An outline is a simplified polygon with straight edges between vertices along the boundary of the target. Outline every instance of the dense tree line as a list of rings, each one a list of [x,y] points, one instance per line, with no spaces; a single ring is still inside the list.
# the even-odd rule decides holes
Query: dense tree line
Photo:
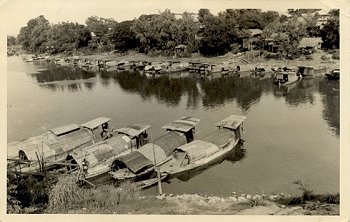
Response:
[[[49,52],[53,54],[60,53],[73,53],[80,50],[85,50],[93,52],[103,52],[116,50],[122,52],[133,50],[148,53],[154,52],[168,54],[173,54],[176,46],[185,45],[188,52],[199,52],[206,56],[221,55],[231,50],[233,45],[242,45],[244,40],[251,38],[249,29],[258,29],[263,30],[260,41],[274,34],[281,45],[281,52],[288,54],[294,53],[302,37],[322,37],[324,48],[339,48],[339,10],[333,10],[329,12],[330,18],[321,30],[317,24],[319,9],[305,9],[289,10],[287,15],[272,11],[264,11],[257,9],[229,9],[214,15],[207,9],[199,9],[197,18],[191,13],[185,12],[179,16],[167,10],[158,14],[142,15],[137,19],[129,21],[118,22],[111,18],[104,18],[93,16],[87,18],[84,25],[68,22],[52,24],[42,15],[28,21],[27,26],[22,27],[16,41],[27,51],[35,53]],[[7,42],[13,42],[12,38]],[[262,42],[260,48],[264,48]]]

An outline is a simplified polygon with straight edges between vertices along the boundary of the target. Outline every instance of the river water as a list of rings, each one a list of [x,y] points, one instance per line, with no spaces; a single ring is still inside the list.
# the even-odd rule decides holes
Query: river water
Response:
[[[110,117],[113,128],[117,128],[136,122],[151,125],[150,134],[155,138],[164,133],[162,126],[180,117],[189,116],[202,119],[196,128],[196,138],[200,138],[215,130],[215,123],[232,114],[246,115],[243,138],[245,142],[242,149],[234,153],[221,162],[204,170],[187,174],[163,184],[163,192],[176,194],[191,193],[209,194],[225,196],[232,192],[253,193],[258,192],[295,194],[299,192],[293,181],[300,180],[317,193],[332,193],[339,192],[340,151],[339,136],[340,113],[339,82],[329,81],[321,77],[302,81],[287,87],[275,87],[268,75],[262,78],[250,77],[229,77],[214,79],[178,78],[186,74],[172,75],[172,78],[148,79],[138,73],[108,71],[90,72],[64,67],[58,67],[44,63],[40,64],[26,63],[19,57],[8,57],[8,73],[7,92],[8,106],[7,137],[9,141],[20,140],[43,133],[48,129],[71,123],[79,124],[100,116]],[[156,187],[145,190],[145,194],[155,194]]]

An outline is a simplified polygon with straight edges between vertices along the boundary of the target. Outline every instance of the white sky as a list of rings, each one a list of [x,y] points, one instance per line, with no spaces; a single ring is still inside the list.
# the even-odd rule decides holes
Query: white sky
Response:
[[[63,21],[76,22],[84,24],[87,17],[94,15],[106,18],[113,18],[119,22],[125,20],[137,18],[142,14],[146,14],[157,13],[169,8],[172,12],[181,13],[185,11],[196,12],[201,8],[208,8],[214,14],[229,8],[259,8],[265,10],[273,10],[281,12],[285,12],[287,8],[327,8],[327,6],[319,1],[307,1],[297,0],[292,2],[283,0],[264,0],[266,1],[250,0],[243,1],[237,0],[159,0],[70,0],[0,0],[0,17],[4,16],[0,21],[4,24],[7,35],[17,35],[21,27],[25,26],[30,19],[43,15],[52,23],[65,22]]]

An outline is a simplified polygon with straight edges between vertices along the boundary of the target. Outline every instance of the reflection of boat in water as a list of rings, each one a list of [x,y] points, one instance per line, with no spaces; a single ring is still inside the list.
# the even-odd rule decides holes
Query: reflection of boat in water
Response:
[[[107,138],[104,136],[109,134],[108,123],[111,119],[103,117],[100,117],[79,126],[75,124],[71,124],[55,128],[39,136],[29,138],[23,141],[18,141],[8,144],[9,155],[8,157],[10,162],[14,163],[15,168],[11,169],[15,172],[19,169],[21,173],[39,173],[43,171],[58,167],[62,167],[64,164],[67,156],[73,151],[77,149],[82,149]]]
[[[223,163],[221,162],[228,161],[234,163],[239,161],[245,158],[246,152],[246,148],[245,150],[243,146],[244,142],[241,140],[236,146],[236,147],[225,155],[224,155],[216,161],[209,164],[204,165],[195,169],[187,171],[188,172],[181,173],[172,177],[167,178],[169,179],[176,178],[182,181],[186,182],[190,180],[192,178],[202,173],[206,170],[217,165]]]
[[[146,144],[137,150],[127,155],[114,159],[116,160],[112,163],[111,174],[114,179],[120,180],[131,179],[138,180],[148,178],[151,174],[155,172],[155,166],[159,165],[169,160],[170,157],[175,148],[190,142],[193,140],[194,134],[194,129],[199,120],[191,117],[184,117],[163,127],[167,132],[151,143]]]
[[[174,175],[199,168],[216,162],[223,158],[227,154],[234,149],[241,139],[242,127],[243,122],[246,118],[245,116],[231,115],[217,124],[218,129],[200,140],[195,140],[189,143],[179,147],[175,149],[172,156],[170,161],[168,161],[160,166],[161,172],[165,173],[169,175]]]
[[[137,149],[142,146],[148,142],[148,138],[146,130],[150,128],[148,125],[136,124],[133,125],[128,126],[115,130],[114,130],[113,134],[117,134],[109,138],[84,149],[85,150],[77,150],[68,156],[66,160],[73,164],[78,164],[80,171],[80,175],[82,179],[86,180],[92,180],[107,175],[110,170],[111,163],[119,156],[122,156],[131,153],[133,149]],[[73,167],[67,166],[69,171]]]
[[[283,96],[287,95],[290,91],[298,86],[302,81],[300,82],[301,81],[296,81],[290,84],[282,85],[275,86],[273,89],[274,94],[278,96]]]

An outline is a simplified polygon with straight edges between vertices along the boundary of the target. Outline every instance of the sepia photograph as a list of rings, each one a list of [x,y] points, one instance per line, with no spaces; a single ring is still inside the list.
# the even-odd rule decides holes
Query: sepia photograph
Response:
[[[349,20],[349,5],[324,1],[287,1],[238,1],[222,0],[172,1],[52,0],[4,1],[0,4],[1,24],[6,44],[2,63],[1,98],[4,102],[1,136],[2,157],[3,193],[7,195],[0,221],[17,216],[32,214],[49,215],[130,215],[138,216],[151,215],[204,215],[229,216],[264,215],[272,218],[282,215],[290,217],[298,215],[300,220],[321,216],[330,221],[342,221],[349,216],[342,206],[349,204],[344,192],[343,172],[350,172],[342,163],[348,162],[348,130],[350,123],[343,119],[346,96],[343,87],[349,87],[344,50],[348,53],[348,28],[340,24]]]

